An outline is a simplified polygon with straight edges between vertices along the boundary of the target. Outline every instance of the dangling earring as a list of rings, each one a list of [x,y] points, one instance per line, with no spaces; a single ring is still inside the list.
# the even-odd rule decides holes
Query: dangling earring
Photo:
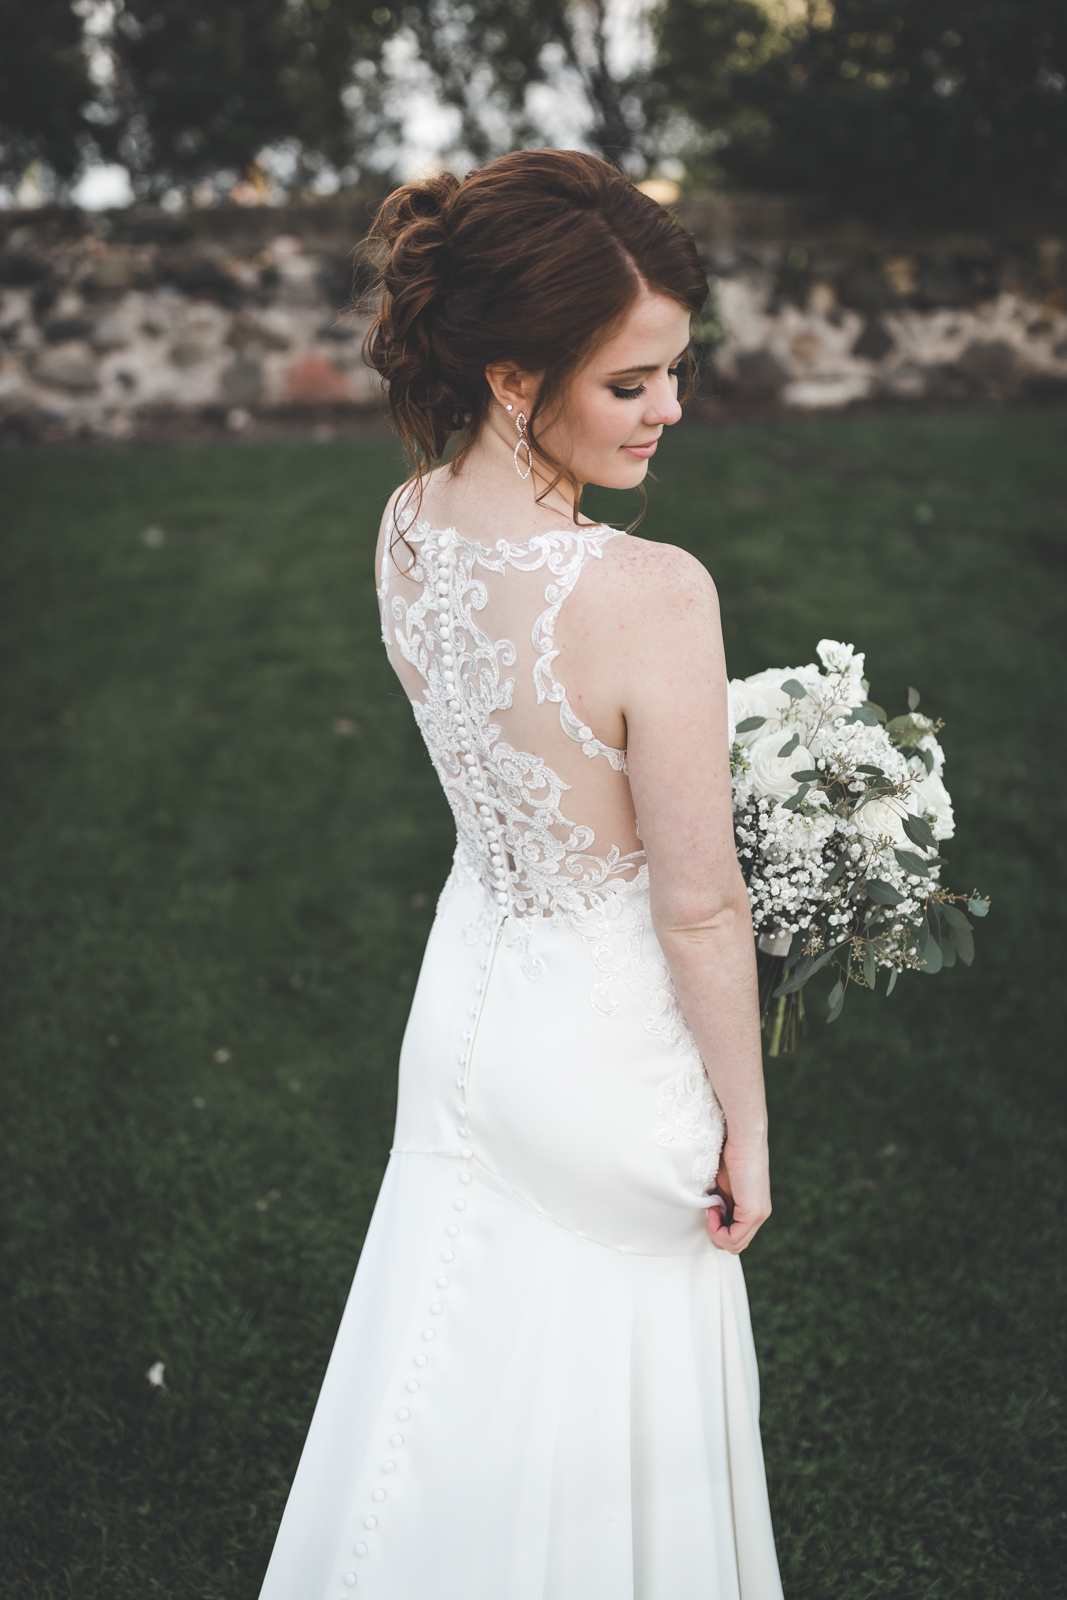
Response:
[[[526,431],[527,419],[524,413],[520,411],[516,420],[516,426],[519,436],[514,452],[514,461],[517,473],[524,481],[528,478],[532,470],[533,458]],[[520,465],[520,451],[524,451],[526,459],[526,471]],[[508,406],[509,412],[512,407]]]

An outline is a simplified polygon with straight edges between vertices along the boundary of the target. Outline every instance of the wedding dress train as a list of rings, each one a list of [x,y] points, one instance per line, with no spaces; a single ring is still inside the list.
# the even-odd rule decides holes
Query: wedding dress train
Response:
[[[553,670],[555,621],[587,562],[602,559],[616,529],[585,526],[490,548],[406,517],[411,570],[399,575],[388,555],[379,593],[387,643],[457,820],[456,860],[437,909],[402,1049],[395,1143],[260,1598],[267,1600],[681,1600],[781,1600],[758,1428],[758,1380],[740,1260],[711,1246],[703,1221],[723,1133],[721,1113],[678,1005],[649,917],[648,874],[632,814],[623,753],[602,744],[576,714]]]

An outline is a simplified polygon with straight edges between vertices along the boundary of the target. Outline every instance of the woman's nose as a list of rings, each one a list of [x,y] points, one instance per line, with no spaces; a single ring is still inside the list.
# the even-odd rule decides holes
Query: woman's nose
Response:
[[[644,423],[649,426],[668,426],[678,422],[683,412],[678,398],[676,381],[668,377],[652,386],[654,392],[649,392],[650,403],[643,417]]]

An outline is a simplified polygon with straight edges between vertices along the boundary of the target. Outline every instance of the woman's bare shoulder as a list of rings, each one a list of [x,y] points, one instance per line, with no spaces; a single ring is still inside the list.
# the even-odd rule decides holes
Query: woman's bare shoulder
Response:
[[[597,585],[598,598],[627,613],[632,611],[647,617],[669,617],[685,610],[717,608],[716,587],[707,568],[694,556],[678,546],[631,536],[610,541],[605,547],[602,578]]]

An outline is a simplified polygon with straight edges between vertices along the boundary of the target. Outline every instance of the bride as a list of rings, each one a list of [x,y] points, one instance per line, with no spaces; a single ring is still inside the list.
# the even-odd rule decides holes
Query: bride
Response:
[[[384,295],[367,345],[415,471],[385,510],[376,557],[384,638],[456,820],[457,849],[429,941],[401,1053],[395,1144],[263,1588],[268,1600],[602,1600],[781,1600],[758,1428],[758,1379],[739,1255],[771,1212],[753,938],[731,827],[725,667],[714,584],[695,558],[582,516],[583,484],[639,489],[664,429],[679,420],[690,330],[707,288],[693,243],[677,221],[602,161],[581,154],[539,150],[397,190],[376,218]]]

